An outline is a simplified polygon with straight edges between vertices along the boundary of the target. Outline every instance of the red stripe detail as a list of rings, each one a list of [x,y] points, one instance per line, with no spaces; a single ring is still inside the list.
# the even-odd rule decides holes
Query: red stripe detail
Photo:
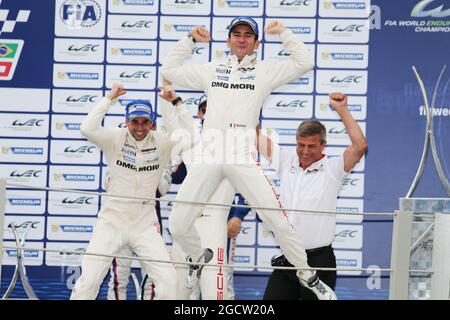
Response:
[[[264,177],[265,177],[271,188],[274,194],[279,206],[279,208],[283,209],[283,207],[279,198],[272,184],[268,178],[264,173],[263,169],[260,166],[260,162],[258,161],[254,152],[252,152],[252,154],[254,161],[255,161],[257,166],[261,168],[261,172]],[[294,228],[288,219],[287,213],[284,209],[283,211],[281,211],[284,216],[293,230],[295,230]]]
[[[9,74],[12,66],[12,62],[0,62],[0,69],[4,71],[0,72],[0,77],[7,77]],[[1,68],[2,66],[5,68]]]
[[[120,300],[119,297],[118,283],[117,266],[117,261],[115,257],[113,260],[113,264],[114,282],[114,292],[116,300]]]

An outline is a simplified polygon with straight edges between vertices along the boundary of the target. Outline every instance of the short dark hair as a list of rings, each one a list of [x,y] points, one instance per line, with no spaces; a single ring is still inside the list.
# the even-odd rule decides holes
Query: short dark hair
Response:
[[[319,121],[315,120],[306,120],[301,123],[297,129],[297,133],[296,136],[299,137],[308,137],[316,135],[320,135],[320,142],[322,143],[326,143],[326,129],[324,125]]]

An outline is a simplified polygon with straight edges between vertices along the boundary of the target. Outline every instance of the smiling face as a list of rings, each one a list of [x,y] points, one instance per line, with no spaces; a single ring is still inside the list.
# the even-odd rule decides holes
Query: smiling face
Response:
[[[136,117],[130,120],[126,120],[125,122],[131,135],[137,140],[135,141],[140,141],[146,138],[150,130],[154,130],[156,129],[156,125],[154,125],[152,121],[151,122],[148,118],[142,117]]]
[[[259,42],[256,38],[255,34],[251,28],[251,27],[245,24],[241,24],[234,27],[231,32],[229,37],[227,40],[227,45],[230,49],[230,53],[237,56],[238,60],[240,61],[247,55],[251,55],[259,46]]]
[[[305,169],[315,162],[322,158],[323,151],[326,145],[325,141],[321,143],[320,134],[316,134],[308,137],[298,136],[296,137],[297,142],[296,151],[299,159],[300,165],[303,169]]]

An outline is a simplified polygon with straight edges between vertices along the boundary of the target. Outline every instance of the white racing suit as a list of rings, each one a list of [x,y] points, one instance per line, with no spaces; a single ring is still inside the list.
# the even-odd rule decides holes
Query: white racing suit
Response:
[[[253,206],[272,208],[282,208],[275,192],[256,160],[255,130],[263,103],[274,89],[296,79],[313,68],[314,64],[312,55],[303,43],[296,40],[291,30],[287,29],[280,34],[281,40],[290,53],[289,59],[278,61],[269,60],[257,61],[255,55],[247,56],[239,63],[236,56],[232,55],[227,63],[212,62],[200,65],[190,64],[183,64],[185,58],[190,55],[195,44],[187,36],[178,42],[177,46],[168,54],[160,71],[163,78],[187,88],[204,91],[208,97],[208,106],[206,111],[201,143],[206,160],[198,164],[193,164],[178,192],[176,200],[207,202],[225,176],[240,194]],[[258,210],[259,216],[274,235],[286,258],[294,265],[300,268],[307,267],[307,259],[303,246],[283,211],[271,210]],[[196,219],[196,206],[176,203],[169,219],[169,229],[184,251],[192,257],[193,261],[198,261],[203,252],[199,235],[193,226]]]
[[[109,188],[109,193],[142,197],[154,197],[161,175],[161,171],[170,159],[170,153],[175,144],[169,137],[158,131],[151,131],[143,141],[136,141],[129,132],[127,128],[107,128],[101,127],[101,123],[111,103],[109,99],[103,98],[84,119],[81,126],[81,133],[91,142],[97,145],[104,153],[111,176]],[[99,213],[92,237],[86,252],[110,255],[117,255],[120,248],[127,245],[139,256],[143,256],[155,259],[170,261],[170,257],[164,242],[159,232],[159,226],[154,207],[154,201],[146,201],[112,197],[108,197]],[[82,261],[82,274],[76,283],[71,295],[71,299],[95,299],[97,295],[101,284],[112,262],[112,258],[88,255],[84,255]],[[142,261],[141,265],[146,273],[151,274],[155,287],[155,299],[175,299],[177,285],[175,268],[172,264],[146,261]],[[182,109],[173,110],[173,114],[179,117],[177,124],[185,124],[188,131],[193,129],[190,110]]]
[[[127,289],[132,271],[131,272],[132,264],[132,260],[114,258],[110,270],[110,278],[108,284],[107,300],[127,300]],[[136,295],[143,300],[153,300],[155,297],[155,287],[153,281],[148,274],[146,275],[141,266],[141,275],[142,281],[136,289],[140,291]],[[158,197],[166,194],[170,186],[171,178],[166,176],[170,173],[170,169],[166,168],[161,177],[156,196]],[[128,245],[122,247],[118,253],[119,256],[133,256],[134,254]],[[110,176],[108,172],[105,176],[105,180],[104,185],[106,190],[108,190]]]

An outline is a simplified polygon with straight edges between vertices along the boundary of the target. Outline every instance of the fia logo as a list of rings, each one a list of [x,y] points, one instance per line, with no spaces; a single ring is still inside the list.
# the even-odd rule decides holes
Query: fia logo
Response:
[[[67,0],[63,2],[60,8],[60,17],[63,22],[70,28],[77,29],[82,28],[88,28],[93,26],[97,24],[100,20],[102,14],[100,5],[94,0]]]
[[[415,5],[411,12],[411,17],[425,17],[444,18],[450,16],[450,9],[443,10],[444,6],[443,4],[439,6],[432,9],[430,8],[426,8],[432,3],[437,1],[434,0],[423,0],[421,1]]]

